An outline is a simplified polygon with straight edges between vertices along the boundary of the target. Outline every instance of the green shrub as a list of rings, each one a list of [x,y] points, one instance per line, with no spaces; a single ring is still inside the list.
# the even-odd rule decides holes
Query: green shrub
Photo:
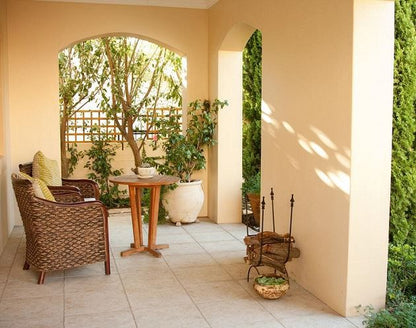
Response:
[[[107,206],[111,208],[124,207],[129,206],[129,200],[126,196],[126,191],[119,190],[118,185],[110,183],[109,180],[110,176],[118,176],[122,174],[122,170],[112,170],[111,162],[116,154],[117,145],[111,144],[109,136],[105,134],[99,134],[98,138],[93,135],[91,148],[84,152],[83,155],[89,157],[84,167],[92,171],[88,174],[88,178],[97,182],[100,190],[100,200]]]
[[[387,310],[389,309],[382,310],[376,313],[370,310],[366,316],[365,324],[367,328],[416,328],[416,305],[413,303],[402,303],[393,309]]]
[[[167,212],[162,203],[162,194],[166,192],[167,188],[166,186],[162,186],[159,204],[158,220],[158,224],[163,224],[167,223],[166,216],[167,216]],[[150,189],[146,188],[144,189],[143,190],[143,194],[141,199],[141,203],[142,207],[149,209],[150,207]],[[144,224],[149,222],[149,212],[145,211],[143,214],[144,218],[143,219]]]
[[[243,171],[243,178],[247,180],[251,177],[255,176],[261,170],[261,110],[262,88],[262,33],[257,29],[250,38],[243,52],[243,151],[242,163]]]
[[[372,309],[367,309],[366,318],[366,327],[371,328],[407,328],[416,327],[416,247],[408,245],[391,245],[389,247],[388,274],[386,304],[386,309],[376,312]]]
[[[416,13],[415,0],[396,0],[395,37],[394,87],[393,112],[392,174],[391,183],[390,237],[390,241],[396,244],[416,244],[416,158],[415,147],[416,119],[415,107],[416,95],[416,38],[415,17]]]
[[[250,177],[246,180],[244,180],[242,187],[243,194],[248,194],[252,193],[256,194],[260,194],[261,182],[261,176],[260,172],[257,172],[255,175]]]

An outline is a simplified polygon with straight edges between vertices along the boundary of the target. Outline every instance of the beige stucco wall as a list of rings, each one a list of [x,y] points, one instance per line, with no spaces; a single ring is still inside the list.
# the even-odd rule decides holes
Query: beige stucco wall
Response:
[[[240,0],[237,7],[234,0],[222,0],[209,10],[210,96],[220,95],[221,75],[228,73],[220,68],[218,57],[224,41],[236,25],[244,24],[261,30],[263,37],[263,103],[262,140],[262,191],[268,203],[266,225],[271,228],[269,192],[272,186],[277,194],[276,208],[279,232],[287,231],[290,194],[295,194],[294,224],[293,231],[302,255],[289,265],[292,277],[342,315],[355,315],[355,304],[383,306],[385,293],[389,179],[392,97],[393,1],[345,1],[319,0],[303,2],[300,9],[297,1],[258,1]],[[225,182],[213,176],[210,192],[214,198]],[[210,158],[217,161],[211,168],[221,164],[220,150]],[[211,206],[209,214],[221,221],[216,206]],[[378,29],[381,22],[386,24],[385,29]],[[361,14],[367,12],[365,25]],[[374,55],[379,58],[368,66]],[[368,93],[362,91],[364,86],[372,92]],[[367,245],[376,245],[365,252]],[[368,228],[377,225],[374,231]]]
[[[6,4],[6,0],[0,0],[0,255],[7,242],[8,236],[13,228],[14,222],[12,222],[8,214],[8,209],[7,180],[8,173],[6,169],[7,142],[8,138],[7,132],[7,126],[5,125],[4,112],[7,107],[7,47]]]
[[[165,45],[187,57],[187,88],[184,104],[196,98],[207,98],[208,92],[207,31],[207,14],[205,10],[136,6],[100,5],[88,5],[69,3],[58,3],[18,0],[8,1],[8,11],[7,18],[9,43],[8,47],[9,65],[9,119],[7,123],[10,127],[10,163],[12,170],[17,170],[18,163],[30,161],[37,150],[41,150],[50,158],[59,158],[59,137],[58,74],[57,55],[60,50],[77,41],[111,33],[141,36]],[[205,210],[201,215],[207,215]]]

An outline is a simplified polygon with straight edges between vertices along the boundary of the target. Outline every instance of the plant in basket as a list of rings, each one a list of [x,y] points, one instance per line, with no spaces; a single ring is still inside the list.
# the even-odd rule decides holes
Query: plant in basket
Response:
[[[286,294],[286,293],[289,288],[289,282],[288,278],[282,275],[277,274],[273,275],[262,275],[256,278],[253,286],[257,293],[261,296],[266,299],[277,299]]]

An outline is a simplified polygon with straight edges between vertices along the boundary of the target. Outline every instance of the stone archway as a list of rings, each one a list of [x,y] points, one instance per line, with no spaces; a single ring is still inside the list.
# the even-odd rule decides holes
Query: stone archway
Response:
[[[219,113],[218,134],[218,145],[211,153],[210,180],[211,183],[209,192],[210,200],[210,216],[215,219],[217,223],[237,223],[241,222],[241,194],[242,172],[242,52],[246,44],[250,37],[257,28],[241,23],[232,27],[224,39],[218,53],[218,84],[217,97],[222,100],[227,99],[230,104],[226,109]]]

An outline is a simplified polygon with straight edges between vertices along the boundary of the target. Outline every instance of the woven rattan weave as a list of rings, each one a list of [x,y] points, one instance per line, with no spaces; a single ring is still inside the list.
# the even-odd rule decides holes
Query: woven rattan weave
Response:
[[[53,202],[35,197],[30,181],[18,178],[17,174],[12,174],[12,182],[23,223],[26,236],[26,255],[24,269],[28,269],[30,265],[40,272],[38,283],[42,284],[46,273],[52,271],[72,268],[101,261],[105,261],[105,273],[110,275],[109,241],[108,232],[108,211],[100,201],[80,202],[82,196],[73,192],[66,193],[62,192],[53,195],[60,202]],[[70,201],[65,203],[60,201]]]

